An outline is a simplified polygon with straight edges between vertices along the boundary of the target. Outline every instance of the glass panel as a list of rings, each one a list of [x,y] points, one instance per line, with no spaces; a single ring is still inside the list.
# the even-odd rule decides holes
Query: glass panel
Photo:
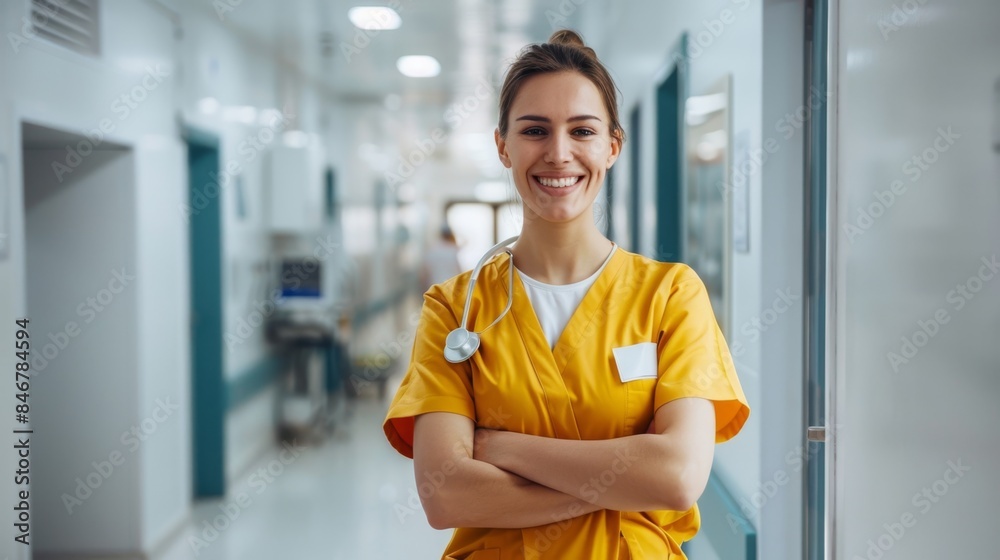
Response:
[[[729,267],[729,214],[726,180],[728,174],[730,138],[729,121],[729,75],[700,95],[687,98],[685,119],[686,133],[687,183],[684,196],[685,204],[684,260],[697,272],[707,287],[718,322],[726,335],[731,336],[728,327],[728,298],[727,291]]]

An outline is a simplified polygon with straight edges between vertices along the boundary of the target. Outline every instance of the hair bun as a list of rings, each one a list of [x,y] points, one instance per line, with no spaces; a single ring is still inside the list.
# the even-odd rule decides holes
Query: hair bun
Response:
[[[554,32],[549,38],[548,43],[553,44],[559,44],[581,48],[587,48],[581,36],[573,30],[567,29],[562,29]]]
[[[585,44],[581,36],[575,31],[568,29],[562,29],[554,32],[550,37],[548,41],[549,44],[556,44],[576,48],[584,52],[592,58],[597,59],[596,52]]]

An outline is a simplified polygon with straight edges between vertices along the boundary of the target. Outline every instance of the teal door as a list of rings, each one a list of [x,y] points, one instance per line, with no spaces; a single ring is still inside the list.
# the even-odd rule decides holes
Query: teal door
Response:
[[[687,72],[686,35],[682,35],[678,46],[671,57],[672,65],[667,71],[666,78],[656,87],[656,203],[657,215],[655,259],[662,261],[683,261],[684,222],[683,217],[683,166],[685,158],[683,137],[685,105],[687,96],[686,79]]]
[[[193,497],[216,497],[225,495],[225,440],[224,425],[226,409],[224,380],[222,306],[222,247],[221,212],[222,188],[218,183],[220,159],[218,141],[215,137],[195,131],[187,131],[189,179],[190,280],[191,285],[192,425]]]
[[[630,114],[629,120],[630,134],[633,139],[629,150],[630,184],[630,245],[634,253],[640,253],[640,226],[641,166],[640,153],[641,143],[641,107],[637,104]]]

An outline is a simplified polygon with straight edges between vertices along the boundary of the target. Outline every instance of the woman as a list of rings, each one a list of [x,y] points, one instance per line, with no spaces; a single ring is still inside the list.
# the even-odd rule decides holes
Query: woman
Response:
[[[426,293],[410,366],[386,417],[384,430],[393,447],[414,461],[419,494],[430,524],[437,528],[457,528],[443,558],[479,560],[538,559],[685,558],[679,546],[698,532],[699,518],[695,502],[707,484],[715,445],[739,432],[750,412],[703,284],[689,266],[658,262],[621,250],[598,231],[591,208],[608,171],[619,155],[625,136],[618,117],[616,88],[607,71],[574,31],[555,32],[547,44],[528,46],[510,68],[500,94],[499,125],[495,135],[500,160],[509,169],[523,202],[524,226],[511,256],[500,255],[483,268],[474,290],[469,316],[470,330],[483,330],[507,306],[509,266],[515,266],[511,312],[482,336],[482,346],[469,362],[451,363],[441,355],[448,333],[459,326],[470,278],[468,271],[434,287]]]

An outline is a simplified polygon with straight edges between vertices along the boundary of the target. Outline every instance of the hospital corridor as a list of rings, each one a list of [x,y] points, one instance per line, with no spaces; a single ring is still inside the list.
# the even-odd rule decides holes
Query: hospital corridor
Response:
[[[1000,405],[1000,1],[986,0],[3,0],[0,5],[0,339],[6,443],[0,449],[0,560],[1000,560]]]

